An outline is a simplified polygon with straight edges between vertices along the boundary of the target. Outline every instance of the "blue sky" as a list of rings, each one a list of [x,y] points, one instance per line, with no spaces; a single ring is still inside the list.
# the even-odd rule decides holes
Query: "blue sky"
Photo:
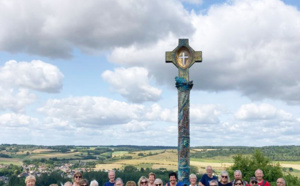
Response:
[[[300,145],[300,76],[298,72],[300,57],[298,53],[300,46],[300,6],[298,1],[262,0],[239,0],[235,1],[213,0],[148,0],[142,1],[138,0],[126,1],[116,0],[86,1],[72,0],[60,1],[46,0],[14,1],[2,0],[0,4],[0,95],[0,143],[58,145],[177,145],[177,92],[174,79],[178,72],[175,66],[165,62],[165,52],[173,50],[177,46],[179,38],[188,38],[192,49],[203,52],[203,62],[194,64],[190,71],[190,80],[194,80],[194,86],[191,92],[190,118],[191,146],[214,145],[236,145],[255,146],[278,145]]]

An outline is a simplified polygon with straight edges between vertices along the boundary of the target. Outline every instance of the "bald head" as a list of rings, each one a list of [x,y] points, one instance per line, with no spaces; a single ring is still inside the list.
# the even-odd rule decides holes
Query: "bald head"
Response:
[[[261,169],[257,169],[255,172],[255,176],[258,182],[261,182],[263,179],[263,175],[264,177],[263,171]]]
[[[285,186],[286,184],[284,179],[282,178],[278,178],[276,182],[277,186]]]

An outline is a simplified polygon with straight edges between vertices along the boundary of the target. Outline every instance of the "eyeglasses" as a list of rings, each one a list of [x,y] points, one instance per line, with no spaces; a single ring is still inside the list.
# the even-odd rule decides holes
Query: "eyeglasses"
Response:
[[[228,176],[220,176],[223,178],[228,178]]]
[[[75,178],[82,178],[82,176],[75,176]]]
[[[87,184],[83,184],[80,186],[89,186]]]
[[[233,185],[243,185],[243,183],[236,183]]]
[[[142,182],[144,181],[139,182],[142,184],[147,184],[149,182],[146,181]]]

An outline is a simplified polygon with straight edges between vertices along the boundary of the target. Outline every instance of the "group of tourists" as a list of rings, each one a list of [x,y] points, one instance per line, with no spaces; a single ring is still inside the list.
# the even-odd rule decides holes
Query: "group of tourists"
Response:
[[[243,180],[242,176],[242,172],[239,170],[234,171],[234,178],[231,182],[229,175],[227,171],[222,171],[219,178],[213,175],[213,169],[211,166],[207,166],[206,169],[206,174],[203,175],[200,180],[198,184],[200,186],[270,186],[269,182],[263,179],[264,174],[262,170],[261,169],[257,169],[254,173],[255,176],[251,177],[248,184],[247,180]],[[282,178],[278,178],[276,182],[277,186],[286,186],[285,180]],[[191,175],[194,179],[195,175],[191,174],[190,177],[191,186],[195,186],[197,185],[193,185],[191,179]]]
[[[219,181],[217,176],[213,175],[213,169],[210,165],[206,167],[206,172],[201,178],[197,184],[197,177],[194,173],[189,175],[190,186],[270,186],[269,182],[263,179],[263,171],[259,169],[256,170],[254,174],[255,176],[250,178],[249,183],[242,179],[242,173],[239,169],[234,172],[234,178],[231,182],[227,171],[222,171],[219,178]],[[162,179],[156,177],[155,173],[150,172],[148,178],[144,176],[141,176],[137,183],[137,185],[135,181],[127,181],[125,186],[164,186]],[[78,172],[73,175],[73,182],[67,182],[61,185],[64,186],[99,186],[98,181],[94,180],[89,183],[89,181],[83,178],[82,173]],[[115,178],[115,172],[112,170],[108,172],[108,182],[105,183],[104,186],[124,186],[123,180],[120,178]],[[165,186],[189,186],[179,181],[178,181],[176,172],[171,172],[169,175],[169,182],[166,183]],[[35,186],[36,178],[33,176],[28,176],[25,180],[26,186]],[[278,178],[276,182],[277,186],[286,186],[284,178]],[[56,184],[52,184],[49,186],[59,186]]]

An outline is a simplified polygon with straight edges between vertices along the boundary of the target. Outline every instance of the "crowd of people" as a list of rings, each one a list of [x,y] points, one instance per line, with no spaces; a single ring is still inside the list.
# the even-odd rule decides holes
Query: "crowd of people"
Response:
[[[231,182],[227,171],[222,171],[219,178],[213,174],[213,168],[210,166],[206,166],[206,173],[202,175],[202,176],[197,184],[197,178],[196,174],[190,174],[189,177],[190,186],[270,186],[269,182],[263,179],[264,174],[262,170],[258,169],[255,171],[254,176],[250,178],[249,183],[245,180],[243,180],[242,173],[239,169],[234,172],[234,178]],[[164,186],[162,179],[156,177],[155,173],[150,172],[148,176],[149,177],[141,176],[136,185],[136,181],[127,181],[125,186]],[[78,172],[73,175],[73,182],[66,182],[60,186],[100,186],[96,180],[92,180],[89,184],[89,180],[83,179],[82,173]],[[108,181],[103,186],[124,186],[123,180],[120,178],[115,178],[115,172],[112,170],[108,172]],[[178,181],[177,175],[174,171],[169,174],[169,182],[166,183],[165,186],[189,186],[182,182]],[[29,175],[25,180],[26,186],[35,186],[36,180],[35,176]],[[276,182],[277,186],[286,186],[285,180],[282,178],[278,178]],[[59,186],[56,184],[52,184],[49,186]]]

